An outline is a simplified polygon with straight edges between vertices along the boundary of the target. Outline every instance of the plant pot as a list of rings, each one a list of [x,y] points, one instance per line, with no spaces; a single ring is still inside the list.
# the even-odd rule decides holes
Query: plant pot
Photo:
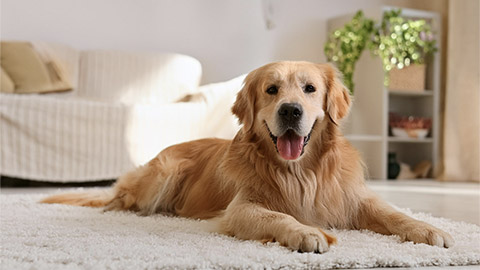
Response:
[[[425,90],[425,84],[426,64],[413,64],[409,66],[402,69],[393,68],[389,73],[389,89],[392,90],[423,91]]]

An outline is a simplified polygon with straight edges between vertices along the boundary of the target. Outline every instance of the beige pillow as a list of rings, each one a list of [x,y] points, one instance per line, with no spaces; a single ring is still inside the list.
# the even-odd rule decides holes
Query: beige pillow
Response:
[[[62,76],[54,62],[45,63],[35,50],[31,43],[27,42],[1,42],[0,52],[1,66],[10,77],[14,83],[15,87],[14,93],[39,93],[59,91],[70,90],[71,86],[67,83],[64,83]]]
[[[0,88],[0,92],[7,93],[13,93],[15,88],[15,86],[13,82],[6,72],[0,67],[1,76],[0,80],[1,86]]]
[[[73,83],[75,72],[73,69],[78,68],[78,55],[75,51],[68,47],[60,44],[50,43],[36,41],[31,43],[37,54],[45,65],[49,73],[52,85],[52,89],[55,91],[73,90]]]
[[[2,42],[0,47],[1,59],[1,66],[10,76],[16,86],[15,92],[20,93],[30,93],[40,91],[44,89],[48,89],[50,87],[51,83],[48,71],[43,63],[32,47],[30,43],[24,42]]]
[[[51,81],[51,86],[49,91],[63,91],[72,90],[72,86],[71,85],[67,80],[65,73],[57,63],[53,61],[52,61],[45,63],[47,70],[48,70]]]

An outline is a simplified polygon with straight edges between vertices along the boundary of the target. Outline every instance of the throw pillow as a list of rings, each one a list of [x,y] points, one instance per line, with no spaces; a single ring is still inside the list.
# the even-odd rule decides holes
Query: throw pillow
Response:
[[[30,43],[24,42],[2,42],[0,47],[1,61],[1,66],[10,76],[16,86],[15,91],[17,93],[30,93],[49,88],[51,84],[48,72],[44,64],[34,50]]]
[[[7,93],[13,93],[15,88],[15,86],[13,82],[6,72],[0,67],[1,76],[0,80],[1,86],[0,88],[0,92]]]
[[[51,61],[47,62],[43,61],[42,57],[35,50],[31,43],[27,42],[15,42],[11,41],[7,42],[1,42],[0,52],[1,66],[9,76],[15,85],[14,93],[41,93],[71,90],[70,84],[64,80],[61,72],[55,62]]]

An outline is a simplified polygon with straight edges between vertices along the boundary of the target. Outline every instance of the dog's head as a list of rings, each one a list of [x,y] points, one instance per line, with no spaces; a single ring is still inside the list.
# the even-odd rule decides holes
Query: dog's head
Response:
[[[281,158],[288,160],[297,160],[305,151],[314,127],[325,121],[330,121],[335,124],[347,115],[351,103],[349,94],[339,78],[337,69],[328,64],[317,64],[305,62],[279,62],[268,64],[253,71],[246,76],[244,88],[238,93],[236,101],[231,111],[236,115],[243,126],[244,133],[253,133],[260,137],[270,137],[274,148]]]

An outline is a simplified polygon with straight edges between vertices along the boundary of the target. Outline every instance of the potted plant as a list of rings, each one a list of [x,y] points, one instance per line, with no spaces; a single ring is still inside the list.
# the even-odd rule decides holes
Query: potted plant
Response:
[[[371,38],[371,35],[374,30],[374,21],[366,18],[361,10],[355,14],[352,20],[343,27],[331,33],[327,42],[324,48],[324,51],[329,61],[334,62],[338,68],[343,74],[343,79],[345,84],[353,95],[354,87],[353,76],[356,63],[361,55],[362,52]]]
[[[353,94],[353,75],[355,64],[365,47],[369,48],[373,54],[379,56],[382,60],[385,73],[384,84],[392,89],[423,90],[425,83],[425,61],[436,49],[436,43],[430,25],[424,20],[414,20],[406,19],[401,16],[401,9],[385,11],[380,25],[375,25],[374,21],[364,17],[363,12],[359,10],[350,22],[343,27],[334,31],[330,36],[324,48],[327,59],[335,64],[344,75],[345,84]]]
[[[423,90],[425,87],[425,62],[432,53],[436,51],[436,43],[430,25],[424,20],[407,20],[401,16],[401,10],[393,10],[384,12],[383,18],[380,26],[375,28],[372,39],[369,45],[371,51],[382,59],[383,66],[385,73],[385,85],[391,89],[406,90]]]

